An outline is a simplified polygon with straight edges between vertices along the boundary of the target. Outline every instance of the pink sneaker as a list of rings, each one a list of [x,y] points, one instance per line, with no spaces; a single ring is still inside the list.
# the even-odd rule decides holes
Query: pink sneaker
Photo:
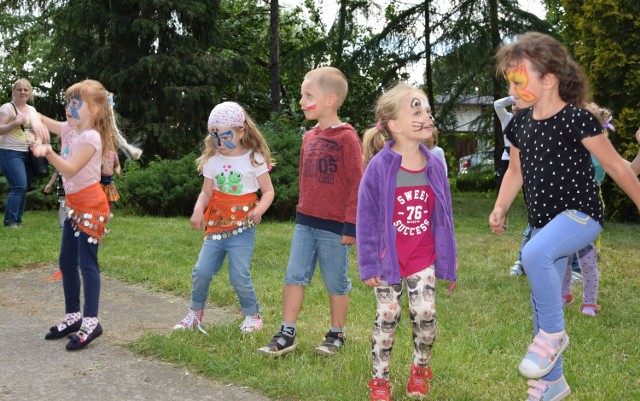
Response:
[[[582,314],[595,317],[597,313],[601,308],[601,306],[596,304],[582,304]]]
[[[259,330],[263,327],[263,322],[259,314],[256,314],[252,316],[246,316],[245,319],[241,325],[240,328],[242,332],[247,333]]]
[[[526,377],[531,378],[538,378],[547,375],[555,365],[559,357],[569,344],[569,338],[564,330],[560,333],[560,336],[556,339],[549,334],[540,329],[533,342],[528,348],[528,352],[520,363],[519,368],[520,373]]]
[[[528,380],[528,384],[530,387],[527,393],[530,397],[526,401],[559,401],[567,397],[571,392],[569,386],[563,376],[553,382],[541,380],[540,381]]]
[[[189,309],[189,313],[177,324],[172,329],[176,330],[192,329],[197,328],[202,334],[209,335],[201,326],[204,320],[203,315],[204,309],[198,310]]]

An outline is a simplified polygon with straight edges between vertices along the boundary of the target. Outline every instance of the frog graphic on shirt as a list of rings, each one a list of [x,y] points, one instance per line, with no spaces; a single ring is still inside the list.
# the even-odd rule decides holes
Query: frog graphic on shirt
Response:
[[[234,171],[230,171],[227,177],[224,172],[219,173],[216,177],[216,186],[217,190],[225,193],[238,195],[242,194],[243,186],[241,182],[242,175],[238,172]]]

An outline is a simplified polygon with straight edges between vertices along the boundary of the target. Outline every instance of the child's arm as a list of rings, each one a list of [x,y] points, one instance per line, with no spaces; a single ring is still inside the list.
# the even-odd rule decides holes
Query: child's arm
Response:
[[[50,179],[46,185],[43,190],[44,193],[49,193],[51,190],[53,184],[57,178],[58,178],[59,174],[57,170],[55,170]]]
[[[591,137],[583,138],[582,143],[586,149],[594,155],[605,171],[623,190],[635,204],[640,211],[640,183],[631,168],[630,164],[621,157],[616,151],[606,135],[597,135]]]
[[[190,219],[191,224],[194,229],[205,229],[205,223],[204,214],[212,196],[214,187],[213,180],[205,177],[202,190],[197,199],[192,215]]]
[[[513,114],[507,111],[506,108],[507,107],[514,104],[516,102],[512,96],[507,96],[509,97],[502,98],[494,102],[494,108],[499,119],[501,123],[502,129],[504,130],[513,116]]]
[[[355,232],[351,232],[356,224],[358,197],[358,190],[363,174],[364,167],[362,163],[363,157],[361,144],[354,130],[353,138],[344,141],[344,148],[343,155],[345,155],[344,167],[348,182],[347,194],[345,196],[344,213],[345,219],[341,242],[342,245],[351,245],[356,243]],[[346,227],[348,223],[350,227]]]
[[[270,174],[267,172],[257,177],[258,184],[259,184],[262,195],[258,204],[254,209],[250,212],[248,217],[256,224],[260,224],[262,216],[270,206],[274,199],[275,194],[271,179],[270,178]]]
[[[89,162],[91,158],[96,152],[96,148],[90,144],[86,143],[79,146],[70,160],[65,160],[61,157],[52,149],[51,145],[47,143],[48,144],[37,144],[31,147],[34,156],[38,157],[45,156],[47,159],[62,176],[67,179],[74,176],[76,174]]]
[[[633,171],[636,175],[640,175],[640,148],[635,158],[631,163],[631,167]],[[639,143],[640,143],[640,128],[636,133],[636,138]]]
[[[62,127],[61,129],[63,123],[52,119],[39,113],[38,114],[40,117],[42,124],[47,128],[49,132],[50,132],[60,136]]]
[[[489,226],[494,233],[503,234],[506,229],[505,220],[506,222],[506,215],[513,201],[517,195],[523,183],[519,153],[519,149],[512,145],[510,149],[510,161],[509,166],[504,176],[502,184],[500,188],[499,194],[489,218]]]
[[[121,166],[117,152],[114,152],[114,170],[118,177],[122,176],[121,175]]]

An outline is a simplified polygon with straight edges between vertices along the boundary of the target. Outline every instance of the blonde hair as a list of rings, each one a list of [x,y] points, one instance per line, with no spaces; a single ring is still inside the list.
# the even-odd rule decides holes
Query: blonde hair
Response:
[[[582,106],[582,108],[592,113],[597,119],[602,126],[603,124],[603,130],[607,131],[607,127],[604,124],[608,122],[612,116],[612,112],[608,109],[602,108],[594,102],[588,102]]]
[[[16,101],[13,97],[13,93],[19,84],[23,84],[27,86],[29,90],[30,94],[29,100],[33,103],[34,99],[33,90],[31,83],[26,79],[25,78],[21,78],[17,80],[16,80],[12,86],[12,100]]]
[[[309,71],[304,78],[316,82],[321,91],[326,95],[336,95],[337,107],[338,109],[343,103],[348,93],[348,84],[347,79],[344,73],[335,67],[322,67]]]
[[[88,106],[95,107],[96,111],[93,123],[94,127],[101,136],[102,148],[102,156],[105,157],[111,150],[116,151],[120,149],[124,150],[126,154],[135,159],[139,159],[143,151],[135,146],[128,143],[126,139],[121,133],[117,125],[116,117],[113,107],[113,94],[108,92],[101,83],[95,80],[84,80],[70,86],[65,93],[65,99],[68,101],[70,97],[75,97],[86,102]]]
[[[243,130],[244,134],[238,143],[243,147],[251,150],[250,156],[250,160],[253,166],[259,165],[255,158],[255,153],[259,153],[264,158],[265,162],[269,168],[275,166],[275,162],[270,155],[270,150],[266,141],[255,122],[243,109],[245,120],[243,127],[230,127],[236,133]],[[198,172],[202,173],[207,160],[218,153],[217,149],[214,145],[214,139],[208,134],[204,141],[204,148],[201,156],[196,159],[196,163]]]
[[[398,119],[400,108],[400,100],[409,93],[417,91],[426,96],[422,90],[416,87],[402,83],[393,87],[381,95],[376,103],[375,112],[375,117],[377,122],[375,126],[365,131],[363,138],[363,162],[365,166],[369,163],[372,158],[383,148],[385,142],[392,139],[391,132],[388,128],[389,121]]]

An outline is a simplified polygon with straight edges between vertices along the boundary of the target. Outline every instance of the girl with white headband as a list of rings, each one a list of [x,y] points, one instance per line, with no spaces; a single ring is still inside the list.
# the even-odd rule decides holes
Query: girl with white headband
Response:
[[[204,151],[196,161],[198,170],[204,177],[204,185],[195,205],[190,221],[193,229],[205,229],[204,242],[197,262],[192,272],[192,291],[189,311],[186,317],[176,325],[174,329],[197,329],[206,335],[202,326],[204,310],[212,277],[220,271],[226,254],[229,259],[229,274],[231,283],[237,295],[245,318],[240,328],[243,333],[261,329],[263,325],[257,299],[250,272],[250,268],[255,240],[256,226],[274,199],[274,191],[269,172],[273,164],[267,143],[254,122],[237,103],[225,102],[213,108],[208,121],[208,134],[204,141]],[[256,194],[259,189],[262,195],[259,200]]]

